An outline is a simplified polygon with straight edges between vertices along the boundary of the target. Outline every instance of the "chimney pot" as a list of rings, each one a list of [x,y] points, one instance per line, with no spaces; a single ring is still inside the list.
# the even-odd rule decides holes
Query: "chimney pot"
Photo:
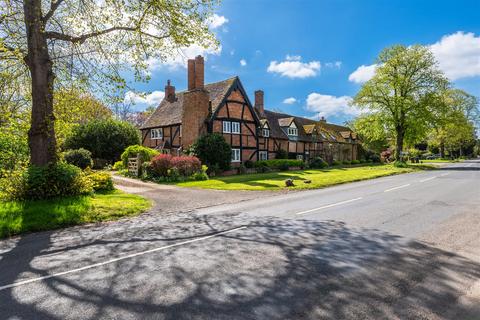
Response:
[[[327,122],[324,116],[322,116],[321,115],[320,122],[325,123]]]
[[[195,89],[203,89],[204,87],[204,60],[203,56],[199,55],[195,58]]]

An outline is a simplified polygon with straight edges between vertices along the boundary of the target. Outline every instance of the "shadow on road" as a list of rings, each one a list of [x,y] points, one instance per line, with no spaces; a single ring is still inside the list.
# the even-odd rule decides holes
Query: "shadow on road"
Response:
[[[460,256],[417,242],[408,242],[396,236],[374,230],[352,229],[339,222],[261,218],[254,221],[245,229],[218,237],[92,269],[85,272],[52,278],[42,282],[0,291],[1,319],[97,319],[101,318],[132,319],[417,319],[463,319],[480,311],[473,306],[461,303],[457,298],[461,285],[480,279],[480,264]],[[51,239],[54,233],[46,233],[34,243],[22,237],[11,250],[0,255],[0,285],[21,280],[25,277],[37,277],[47,275],[50,271],[39,267],[41,259],[46,259],[53,265],[67,267],[74,260],[86,264],[107,260],[123,252],[141,251],[138,246],[155,239],[163,244],[194,237],[199,237],[238,226],[245,219],[240,215],[184,216],[177,221],[175,228],[161,229],[155,227],[134,231],[125,239],[78,244],[58,249]],[[175,238],[180,229],[183,237]]]

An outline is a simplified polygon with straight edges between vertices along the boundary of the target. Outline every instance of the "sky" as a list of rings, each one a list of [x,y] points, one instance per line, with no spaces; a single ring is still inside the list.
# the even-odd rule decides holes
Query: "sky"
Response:
[[[134,102],[136,111],[144,109],[149,105],[158,105],[162,98],[166,82],[169,78],[178,91],[186,88],[186,59],[201,53],[206,58],[205,74],[206,84],[235,76],[239,77],[252,102],[254,90],[262,89],[265,93],[265,108],[316,119],[324,115],[329,122],[341,124],[358,115],[358,110],[349,106],[351,99],[375,71],[375,59],[383,48],[397,44],[409,45],[420,44],[430,47],[442,69],[455,86],[480,97],[480,0],[465,1],[419,0],[248,0],[224,0],[208,24],[220,42],[220,48],[201,48],[195,45],[184,49],[180,55],[165,62],[151,61],[149,69],[152,79],[147,83],[129,83],[136,92],[127,92],[125,101]]]

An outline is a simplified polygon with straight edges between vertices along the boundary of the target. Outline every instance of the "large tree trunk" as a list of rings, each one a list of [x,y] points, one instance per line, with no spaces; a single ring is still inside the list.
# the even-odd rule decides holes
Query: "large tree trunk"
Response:
[[[402,155],[404,139],[404,130],[400,128],[397,128],[396,131],[396,143],[395,158],[397,161],[401,161],[402,159]]]
[[[51,60],[48,51],[47,40],[45,36],[45,30],[42,18],[41,0],[24,0],[24,14],[27,36],[28,52],[25,61],[28,66],[31,76],[32,105],[31,126],[29,133],[30,162],[34,165],[42,166],[56,161],[56,142],[54,130],[53,97],[54,74]]]
[[[445,144],[443,140],[440,143],[440,156],[441,158],[445,158]]]

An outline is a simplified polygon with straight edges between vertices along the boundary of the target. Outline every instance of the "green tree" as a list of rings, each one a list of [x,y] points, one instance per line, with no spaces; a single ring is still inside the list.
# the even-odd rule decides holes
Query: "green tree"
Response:
[[[67,138],[64,145],[66,149],[78,149],[82,148],[90,151],[93,158],[108,160],[112,163],[120,159],[121,154],[128,146],[135,145],[140,143],[139,131],[128,122],[112,120],[95,120],[79,126],[75,127],[72,132]]]
[[[380,113],[376,113],[372,114],[365,114],[358,117],[349,124],[352,130],[358,134],[364,148],[378,154],[388,148],[392,141],[393,141],[392,132],[394,132],[393,128],[386,127],[390,124],[382,119]]]
[[[207,165],[211,169],[216,167],[223,170],[229,170],[232,156],[231,146],[227,143],[222,135],[217,133],[213,133],[201,136],[196,143],[192,147],[193,151],[192,153],[200,159],[202,163]]]
[[[178,53],[179,48],[195,43],[206,48],[217,44],[212,33],[208,30],[208,22],[213,12],[216,0],[147,0],[118,1],[114,0],[54,0],[50,1],[30,0],[0,0],[0,60],[16,61],[18,66],[17,70],[27,71],[31,90],[31,125],[28,134],[31,164],[45,165],[56,161],[56,150],[54,106],[54,89],[61,86],[62,81],[80,80],[87,86],[95,84],[113,88],[126,86],[121,74],[123,69],[133,65],[137,79],[148,79],[148,75],[143,73],[152,59],[164,59]]]
[[[381,52],[377,60],[377,68],[374,77],[365,83],[354,99],[354,104],[369,111],[378,120],[382,120],[384,126],[395,139],[395,149],[396,157],[399,158],[405,142],[412,144],[425,136],[428,128],[429,114],[429,99],[431,95],[447,86],[449,82],[438,68],[432,53],[425,47],[417,45],[409,47],[398,45],[387,48]]]

